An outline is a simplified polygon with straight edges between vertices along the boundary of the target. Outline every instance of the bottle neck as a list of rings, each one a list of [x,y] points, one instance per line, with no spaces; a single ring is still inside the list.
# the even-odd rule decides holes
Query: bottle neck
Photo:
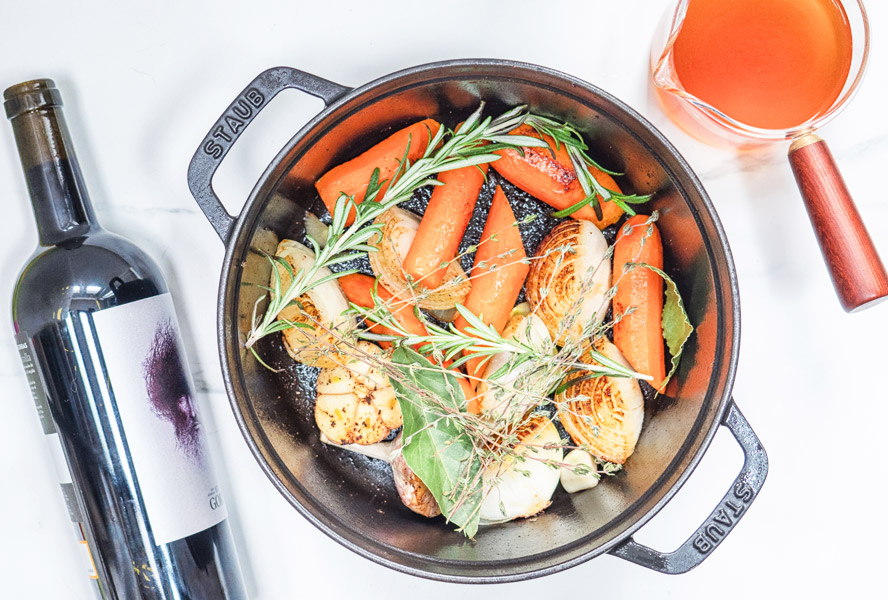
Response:
[[[5,93],[7,113],[10,119],[31,199],[41,246],[49,246],[77,244],[99,227],[94,215],[64,117],[58,92],[49,80],[38,80],[9,88]]]

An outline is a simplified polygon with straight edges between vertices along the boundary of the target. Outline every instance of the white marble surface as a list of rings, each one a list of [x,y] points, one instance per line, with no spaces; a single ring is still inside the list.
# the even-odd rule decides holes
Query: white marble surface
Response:
[[[39,4],[7,3],[0,21],[0,87],[35,77],[54,77],[62,90],[80,157],[100,220],[109,229],[135,240],[161,263],[173,288],[205,414],[210,415],[254,599],[269,600],[309,596],[379,598],[403,595],[427,599],[584,596],[607,598],[804,597],[871,597],[884,578],[886,449],[883,443],[888,406],[885,384],[888,303],[857,315],[844,314],[837,303],[780,145],[751,157],[709,148],[687,137],[666,120],[649,93],[646,82],[648,42],[667,1],[491,2],[452,0],[445,4],[409,2],[181,2],[168,4],[48,0]],[[662,576],[608,555],[554,576],[523,583],[488,587],[455,586],[408,577],[359,558],[311,526],[271,486],[246,448],[227,404],[217,355],[214,307],[223,248],[188,193],[184,174],[192,153],[215,118],[242,87],[263,69],[282,63],[351,86],[414,64],[459,57],[500,57],[543,64],[592,82],[626,101],[664,131],[701,177],[727,229],[738,271],[742,298],[742,349],[734,396],[770,454],[771,468],[765,487],[743,521],[701,567],[683,576]],[[16,356],[9,316],[0,322],[0,512],[4,522],[0,554],[0,598],[89,598],[38,421]],[[888,84],[888,4],[869,2],[874,40],[870,71],[854,103],[824,130],[881,254],[888,259],[888,121],[883,117]],[[722,429],[697,471],[674,500],[636,538],[663,551],[675,548],[710,511],[740,468],[741,453],[728,432]],[[220,194],[234,211],[277,150],[321,105],[294,92],[278,98],[233,152],[216,181]],[[8,303],[18,271],[36,244],[36,235],[9,125],[0,124],[0,190],[4,214],[0,222],[0,297]]]

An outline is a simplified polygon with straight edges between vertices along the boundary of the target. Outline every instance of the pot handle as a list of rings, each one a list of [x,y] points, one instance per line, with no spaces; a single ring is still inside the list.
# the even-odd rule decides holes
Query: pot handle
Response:
[[[631,537],[611,550],[610,554],[659,572],[671,574],[685,573],[702,563],[730,532],[744,514],[761,489],[768,471],[768,457],[756,435],[732,399],[729,411],[721,424],[729,429],[743,450],[744,456],[743,468],[730,489],[700,527],[675,552],[663,553],[638,543]]]
[[[292,88],[320,98],[329,106],[351,89],[310,74],[290,67],[275,67],[265,71],[258,76],[238,95],[212,127],[193,156],[188,169],[188,185],[193,196],[208,220],[224,243],[228,241],[235,219],[222,205],[212,186],[213,176],[234,143],[263,108],[281,91]]]

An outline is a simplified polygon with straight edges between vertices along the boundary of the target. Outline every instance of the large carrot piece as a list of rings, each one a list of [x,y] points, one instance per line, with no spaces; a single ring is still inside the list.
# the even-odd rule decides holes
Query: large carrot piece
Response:
[[[472,272],[472,285],[464,306],[486,324],[492,325],[498,332],[502,333],[528,274],[530,266],[522,262],[526,255],[519,229],[515,224],[516,218],[506,197],[501,188],[497,187],[477,251]],[[475,378],[479,376],[481,358],[470,360],[467,364],[467,373]],[[468,324],[462,316],[458,316],[454,323],[456,329],[463,330]]]
[[[377,288],[377,294],[382,301],[386,302],[395,319],[405,329],[412,335],[429,335],[426,329],[415,313],[415,305],[408,300],[394,299],[392,294],[380,284]],[[374,302],[372,291],[377,279],[373,277],[361,274],[350,274],[339,278],[338,281],[347,299],[356,305],[366,308],[374,308]],[[389,328],[369,320],[365,320],[371,332],[382,335],[399,335]],[[384,347],[390,347],[388,342],[379,342]]]
[[[523,148],[524,155],[515,150],[504,150],[497,152],[502,157],[493,163],[494,169],[519,188],[560,211],[582,201],[586,197],[572,164],[570,157],[563,143],[553,152],[548,148]],[[593,222],[601,230],[619,220],[623,213],[620,207],[610,201],[600,202],[603,218],[599,220],[593,207],[588,205],[573,213],[572,217]],[[589,172],[604,187],[614,192],[621,193],[619,186],[611,176],[590,165]],[[540,137],[539,133],[529,125],[523,124],[509,134]],[[541,136],[551,148],[555,148],[554,140],[549,136]]]
[[[644,263],[663,270],[663,248],[660,234],[655,224],[645,224],[649,216],[637,215],[628,219],[619,232],[614,246],[613,267],[613,277],[617,287],[613,300],[614,315],[624,315],[614,326],[614,343],[635,370],[653,377],[651,385],[660,391],[666,375],[662,317],[664,299],[663,280],[657,273],[642,267],[636,267],[624,274],[623,269],[627,263]],[[629,314],[629,308],[635,309]]]
[[[327,171],[314,185],[327,208],[332,215],[337,200],[343,193],[353,197],[357,205],[363,201],[374,169],[379,168],[379,181],[387,180],[382,186],[377,199],[382,197],[405,156],[412,162],[422,157],[426,150],[431,136],[435,135],[440,127],[439,123],[432,119],[426,119],[398,131],[358,156]],[[353,209],[346,222],[350,224],[354,221],[355,213]]]
[[[440,173],[437,179],[445,185],[435,187],[412,243],[404,262],[404,271],[423,287],[429,289],[435,289],[442,284],[446,271],[446,266],[457,254],[458,248],[473,213],[476,201],[485,180],[488,165],[484,164]]]

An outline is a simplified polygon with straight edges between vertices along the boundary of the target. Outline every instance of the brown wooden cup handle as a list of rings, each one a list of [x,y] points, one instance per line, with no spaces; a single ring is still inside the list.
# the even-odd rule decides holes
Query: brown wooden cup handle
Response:
[[[859,311],[871,306],[888,296],[888,274],[867,231],[835,162],[825,142],[816,135],[809,134],[795,140],[789,150],[789,159],[825,261],[843,309],[849,312]]]

